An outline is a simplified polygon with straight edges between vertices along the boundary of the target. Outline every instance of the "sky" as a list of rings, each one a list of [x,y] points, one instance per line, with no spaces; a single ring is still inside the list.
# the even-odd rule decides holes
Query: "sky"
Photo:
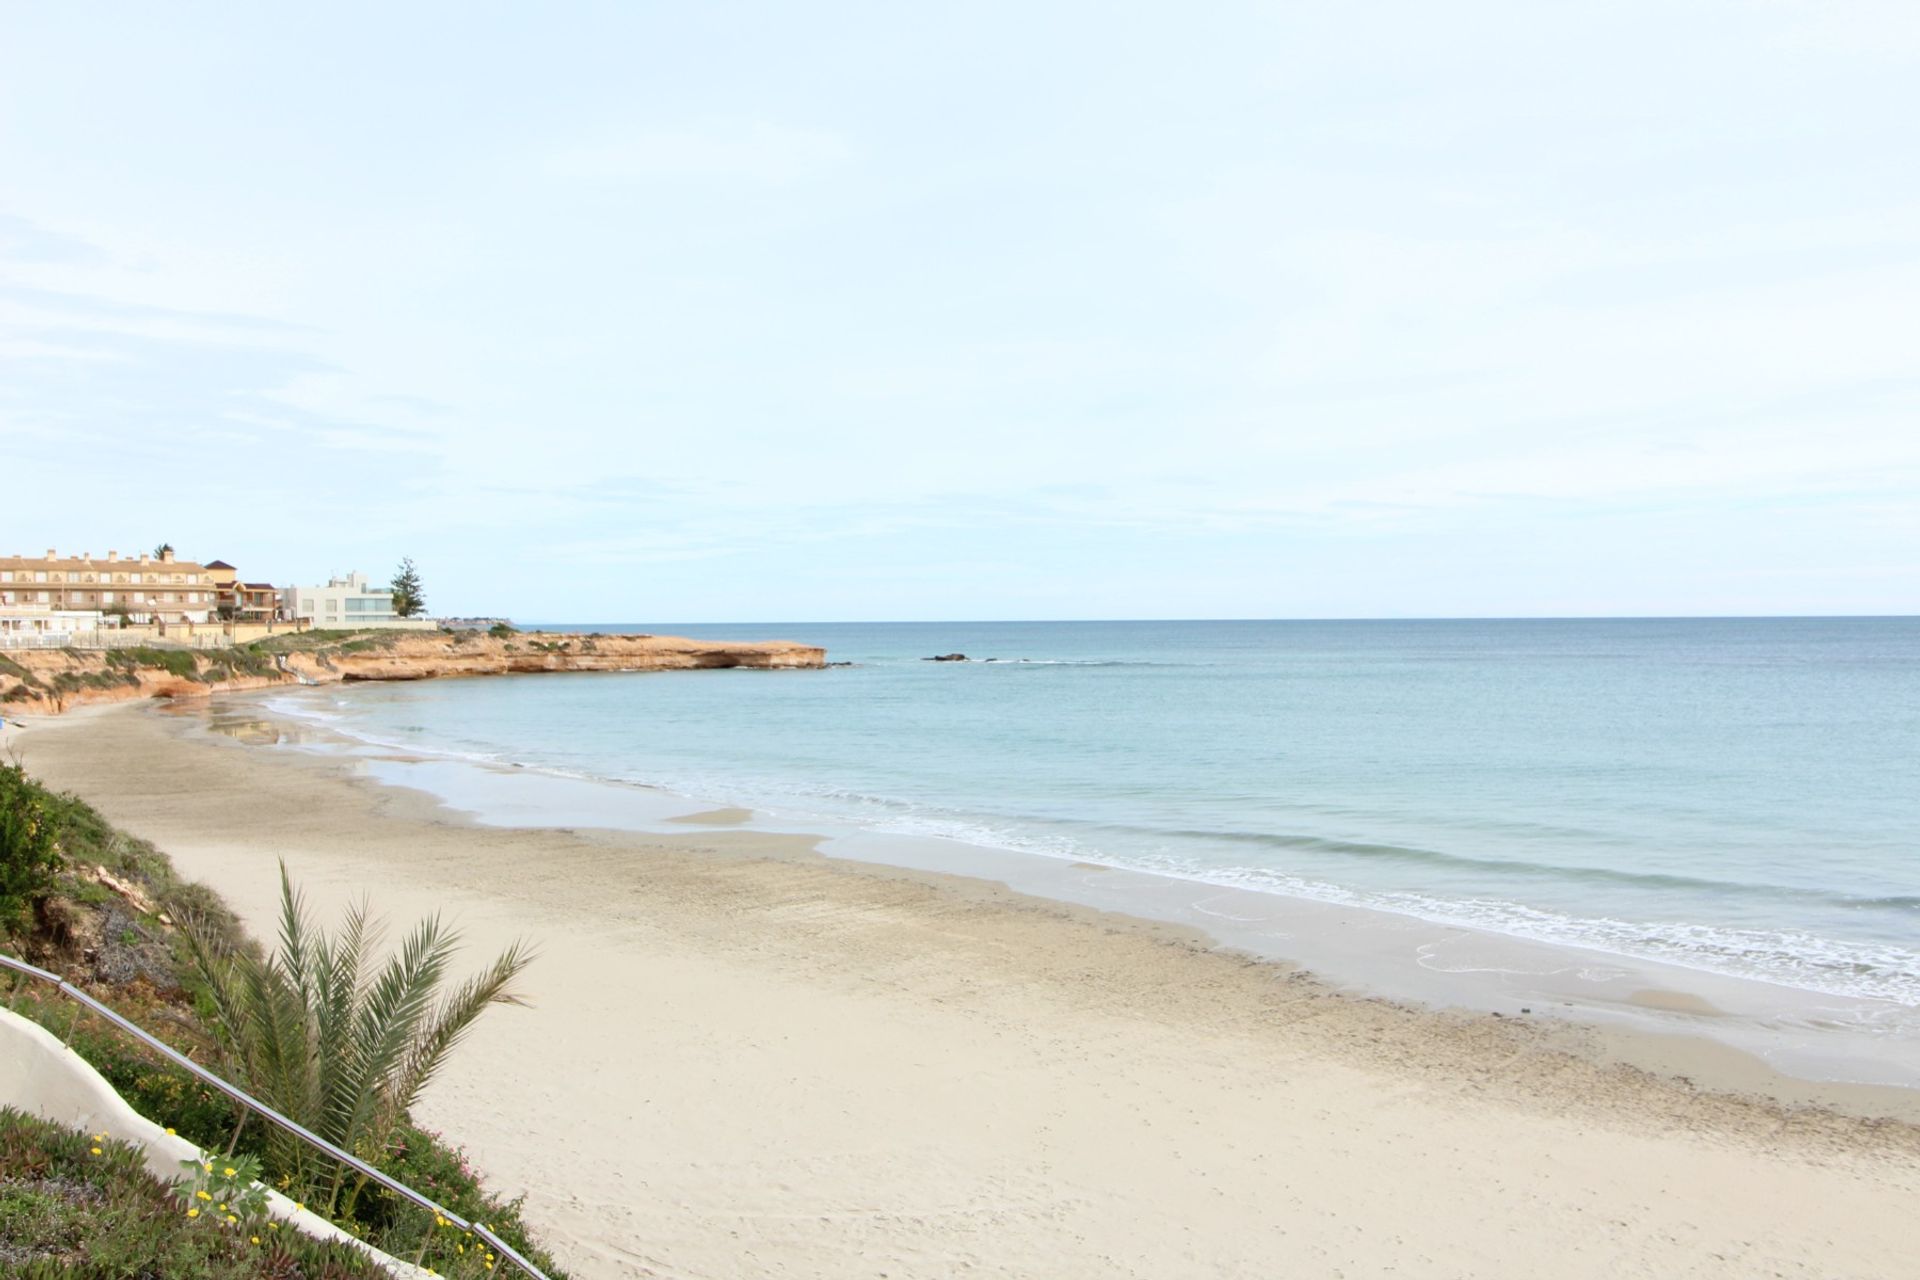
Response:
[[[1920,581],[1920,4],[1898,3],[1221,3],[56,5],[0,0],[0,553],[175,547],[281,584],[417,561],[432,612],[582,622],[935,619],[1916,613]]]

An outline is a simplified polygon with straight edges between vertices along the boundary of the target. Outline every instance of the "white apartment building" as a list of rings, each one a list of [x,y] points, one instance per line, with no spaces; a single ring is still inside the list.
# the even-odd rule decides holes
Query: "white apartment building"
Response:
[[[370,585],[364,573],[353,572],[341,577],[332,577],[325,586],[283,588],[281,595],[283,611],[290,619],[305,620],[315,629],[388,628],[405,629],[435,629],[438,623],[424,618],[400,618],[394,613],[391,590],[387,587]]]

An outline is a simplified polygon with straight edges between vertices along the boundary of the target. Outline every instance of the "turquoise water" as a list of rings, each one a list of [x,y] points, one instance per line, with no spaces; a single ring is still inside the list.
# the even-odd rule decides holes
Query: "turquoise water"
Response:
[[[853,666],[822,671],[611,674],[364,686],[286,702],[367,739],[658,786],[705,801],[847,822],[1385,910],[1825,992],[1920,1005],[1920,620],[1912,619],[662,625],[648,630],[715,638],[784,638],[819,644]],[[929,663],[924,656],[955,651],[995,662]]]

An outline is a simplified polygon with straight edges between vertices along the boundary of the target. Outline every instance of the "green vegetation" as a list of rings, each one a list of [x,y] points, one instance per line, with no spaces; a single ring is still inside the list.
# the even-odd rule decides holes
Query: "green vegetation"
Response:
[[[441,994],[458,938],[435,916],[422,921],[378,972],[372,972],[370,944],[379,931],[364,900],[352,909],[336,937],[317,930],[282,866],[280,949],[268,958],[233,946],[229,936],[188,923],[185,934],[197,976],[208,992],[228,1067],[238,1083],[266,1103],[347,1151],[387,1150],[408,1109],[481,1013],[492,1003],[520,1003],[511,985],[532,957],[523,945],[510,946],[484,972]],[[303,1144],[275,1130],[266,1145],[270,1166],[302,1184],[315,1185],[328,1177],[327,1162]],[[345,1170],[334,1165],[328,1185],[328,1210],[352,1209],[362,1185],[344,1186]]]
[[[130,670],[110,670],[94,672],[67,671],[54,674],[47,685],[55,695],[64,696],[82,689],[108,689],[139,685],[138,677]]]
[[[54,872],[61,862],[56,827],[43,799],[44,790],[31,782],[17,763],[0,766],[0,929],[15,928],[24,920],[32,903],[45,896],[53,885]]]
[[[271,653],[251,645],[233,647],[208,651],[204,656],[205,666],[202,678],[210,682],[228,681],[243,677],[266,677],[276,675],[278,670]]]
[[[0,676],[10,677],[19,682],[13,685],[0,695],[0,703],[25,700],[46,695],[49,691],[29,669],[4,655],[0,655]]]
[[[149,646],[135,646],[126,648],[107,650],[106,661],[109,667],[130,671],[136,668],[158,669],[180,678],[202,681],[198,660],[194,652],[183,649],[165,649]]]
[[[276,962],[262,958],[224,902],[209,888],[179,879],[166,857],[147,842],[120,833],[78,797],[50,792],[15,766],[0,773],[0,811],[31,815],[10,827],[4,851],[38,867],[12,894],[20,909],[0,929],[0,947],[56,972],[197,1061],[215,1061],[244,1052],[223,1031],[219,994],[200,976],[194,949],[230,959],[238,972],[262,971]],[[259,1159],[268,1185],[321,1207],[341,1184],[339,1171],[309,1153],[285,1162],[258,1118],[249,1120],[224,1096],[43,985],[15,981],[10,1006],[61,1036],[142,1114],[209,1150]],[[484,1222],[553,1275],[563,1275],[528,1237],[517,1202],[490,1197],[458,1148],[414,1124],[406,1112],[408,1069],[360,1094],[376,1124],[360,1124],[351,1150],[469,1220]],[[387,1253],[433,1267],[443,1275],[497,1275],[471,1241],[375,1185],[357,1188],[348,1183],[333,1220]],[[360,1275],[278,1263],[282,1270],[227,1270],[189,1259],[176,1270],[87,1270],[67,1252],[20,1254],[22,1270],[10,1264],[5,1154],[0,1153],[0,1274],[34,1276]],[[335,959],[345,958],[353,923],[329,941],[301,925],[308,964],[321,946]],[[442,1058],[458,1039],[457,1032],[438,1045],[410,1036],[410,1047]],[[412,1017],[413,1028],[455,1029],[430,1010]],[[371,1079],[335,1064],[328,1079]],[[150,1256],[171,1259],[173,1244],[161,1241]],[[363,1013],[379,994],[372,972]],[[373,930],[359,925],[363,961]],[[409,986],[415,1000],[431,994],[416,981]],[[195,942],[175,923],[192,920]],[[400,949],[401,972],[409,972],[405,947]]]
[[[497,622],[488,628],[488,635],[500,639],[507,639],[519,634],[518,629],[505,622]]]
[[[358,652],[379,648],[391,648],[404,633],[389,629],[367,628],[363,629],[337,629],[290,632],[260,639],[241,647],[254,652],[267,655],[298,652],[321,653],[328,651]]]
[[[156,1280],[255,1280],[259,1277],[316,1280],[385,1279],[387,1273],[359,1250],[342,1242],[321,1242],[255,1217],[190,1211],[179,1190],[152,1177],[134,1147],[69,1129],[6,1108],[0,1110],[0,1271],[23,1280],[121,1280],[125,1277],[152,1277]]]
[[[403,558],[391,581],[392,605],[396,615],[403,618],[416,617],[425,612],[426,601],[417,570],[411,558]]]

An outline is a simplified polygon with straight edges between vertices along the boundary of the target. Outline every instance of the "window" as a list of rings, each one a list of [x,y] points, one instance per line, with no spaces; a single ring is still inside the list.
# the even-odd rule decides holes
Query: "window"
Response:
[[[12,570],[0,570],[0,582],[12,582],[14,577]]]
[[[131,582],[137,584],[142,582],[142,574],[140,573],[136,572],[131,575]]]
[[[48,580],[46,571],[36,571],[35,577],[34,581],[43,583]]]

